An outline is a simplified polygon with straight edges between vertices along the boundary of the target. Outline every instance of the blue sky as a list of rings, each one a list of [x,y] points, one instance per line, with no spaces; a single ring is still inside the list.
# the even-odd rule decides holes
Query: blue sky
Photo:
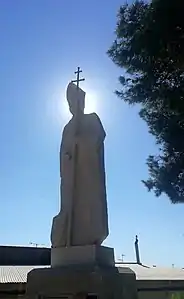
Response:
[[[58,154],[62,130],[69,117],[65,103],[65,90],[68,83],[73,77],[73,73],[78,65],[82,66],[86,80],[82,86],[88,94],[87,104],[88,112],[96,111],[101,118],[107,133],[106,144],[106,164],[110,235],[105,243],[110,246],[115,247],[117,259],[123,252],[125,261],[131,261],[135,259],[133,242],[135,235],[139,234],[142,263],[148,264],[184,266],[184,230],[183,223],[184,205],[172,205],[166,197],[155,198],[153,194],[147,192],[140,180],[147,178],[146,158],[150,153],[154,154],[157,150],[153,137],[148,134],[147,126],[138,116],[138,109],[129,107],[112,93],[118,86],[118,76],[122,73],[107,57],[106,52],[113,40],[116,21],[116,15],[118,8],[124,2],[119,0],[107,1],[91,1],[81,0],[75,1],[49,0],[2,0],[0,4],[0,36],[1,40],[0,55],[1,64],[0,71],[0,138],[1,142],[0,151],[1,162],[0,173],[0,197],[1,201],[0,216],[0,244],[27,245],[32,242],[49,245],[49,239],[52,217],[57,214],[59,207],[59,165]]]

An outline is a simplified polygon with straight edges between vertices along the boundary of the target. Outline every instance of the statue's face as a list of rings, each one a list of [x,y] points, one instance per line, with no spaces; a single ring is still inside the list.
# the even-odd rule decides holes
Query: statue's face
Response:
[[[69,103],[69,109],[72,115],[74,116],[78,113],[84,113],[84,102],[83,100],[79,100],[79,103],[76,98],[75,100]]]

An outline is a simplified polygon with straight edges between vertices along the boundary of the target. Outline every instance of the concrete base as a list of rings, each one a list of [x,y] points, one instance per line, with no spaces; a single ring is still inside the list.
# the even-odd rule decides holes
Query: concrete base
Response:
[[[63,298],[86,298],[91,294],[95,295],[96,298],[103,299],[137,299],[136,280],[134,272],[128,268],[121,268],[121,274],[117,267],[103,266],[82,265],[84,266],[58,267],[54,268],[34,269],[28,275],[26,297],[29,299],[35,299],[39,298],[44,299]]]
[[[104,266],[102,265],[109,266],[115,266],[114,255],[114,250],[111,248],[106,247],[102,246],[90,245],[86,245],[88,246],[75,246],[69,247],[51,248],[51,266],[54,267],[62,266],[79,265],[87,265],[91,264],[95,265]]]

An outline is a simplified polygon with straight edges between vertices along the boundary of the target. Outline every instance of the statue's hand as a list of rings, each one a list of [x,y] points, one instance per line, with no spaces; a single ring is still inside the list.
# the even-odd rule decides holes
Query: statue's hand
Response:
[[[68,159],[71,160],[72,157],[71,153],[67,152],[65,154]]]

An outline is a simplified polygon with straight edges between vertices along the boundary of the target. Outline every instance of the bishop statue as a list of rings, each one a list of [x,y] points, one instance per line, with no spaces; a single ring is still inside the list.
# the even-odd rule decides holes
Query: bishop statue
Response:
[[[105,177],[104,154],[104,141],[106,134],[97,113],[84,114],[85,102],[85,92],[79,86],[79,76],[80,70],[78,67],[76,85],[73,81],[69,83],[67,88],[66,95],[69,107],[72,117],[70,121],[65,126],[63,131],[60,152],[60,176],[61,182],[60,186],[61,202],[61,207],[58,215],[54,217],[52,226],[51,239],[52,247],[66,247],[71,246],[100,245],[108,235],[108,222]]]

